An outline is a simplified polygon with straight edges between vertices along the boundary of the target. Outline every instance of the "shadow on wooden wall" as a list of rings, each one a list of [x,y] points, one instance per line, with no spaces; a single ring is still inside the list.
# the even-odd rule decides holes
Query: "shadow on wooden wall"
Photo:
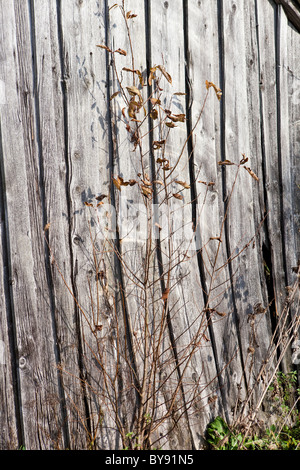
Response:
[[[166,370],[155,371],[159,381],[172,369],[168,390],[159,386],[159,407],[168,418],[155,428],[157,444],[176,449],[202,448],[207,424],[219,414],[231,423],[247,403],[247,410],[259,403],[262,383],[258,382],[266,356],[272,359],[266,382],[272,375],[278,358],[269,348],[274,332],[285,320],[288,337],[279,336],[280,369],[286,372],[294,367],[290,342],[297,337],[299,312],[290,304],[298,292],[285,289],[297,281],[297,264],[300,257],[299,123],[300,119],[299,2],[262,0],[143,1],[125,0],[125,24],[121,9],[112,0],[36,0],[1,2],[0,75],[0,235],[0,448],[52,449],[123,448],[126,440],[132,447],[135,422],[145,434],[159,411],[145,403],[138,409],[143,384],[153,385],[146,371],[141,372],[146,354],[145,289],[137,290],[135,282],[147,265],[156,280],[149,303],[153,301],[166,316],[164,331]],[[143,202],[148,223],[152,202],[164,203],[157,189],[150,203],[146,193],[154,178],[172,172],[170,208],[179,207],[176,219],[194,226],[200,244],[187,269],[185,263],[172,271],[172,290],[168,293],[168,235],[147,258],[139,239],[120,235],[121,201],[128,221],[141,232],[143,228],[134,205]],[[154,85],[147,80],[158,64],[165,93],[158,112],[170,109],[168,133],[168,145],[164,147],[161,127],[150,128],[157,116],[147,112],[159,102],[144,100]],[[120,85],[125,89],[133,75],[138,92],[129,89],[128,102],[134,96],[129,123],[145,131],[142,160],[138,157],[140,142],[126,128]],[[90,205],[100,204],[120,217],[108,244],[98,240],[101,226]],[[217,246],[221,247],[220,266],[224,266],[213,303],[207,301],[211,276],[209,267]],[[190,361],[188,347],[197,336],[200,313],[205,315],[205,344]],[[170,395],[174,383],[179,384],[181,403],[176,409]],[[119,188],[122,182],[138,179],[137,174],[150,176],[143,186],[134,184]],[[140,128],[135,113],[139,103],[146,107]],[[222,90],[222,100],[217,100],[213,88],[206,90],[206,81],[216,84],[216,91]],[[177,240],[173,252],[179,256],[184,244]],[[102,345],[109,339],[110,345],[104,362]],[[115,385],[102,393],[106,377]],[[179,379],[186,360],[186,383]],[[98,49],[101,44],[118,54]],[[112,374],[103,375],[104,363]],[[241,168],[235,185],[236,167]],[[134,381],[145,376],[149,382]],[[177,164],[178,149],[183,149]],[[154,336],[147,337],[151,347]],[[179,415],[184,425],[177,425]],[[117,394],[112,401],[109,392]]]

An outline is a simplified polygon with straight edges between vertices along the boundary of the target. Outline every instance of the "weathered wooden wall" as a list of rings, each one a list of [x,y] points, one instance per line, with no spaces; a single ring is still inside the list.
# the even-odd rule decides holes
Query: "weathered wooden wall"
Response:
[[[131,154],[124,135],[120,134],[118,152],[112,146],[111,123],[108,108],[109,98],[115,90],[105,52],[97,48],[98,43],[129,50],[128,38],[117,8],[109,9],[115,2],[106,0],[0,0],[0,224],[0,333],[1,347],[0,380],[0,448],[5,449],[24,445],[27,449],[86,448],[85,423],[77,416],[88,417],[93,428],[94,408],[92,393],[80,387],[78,379],[83,371],[83,358],[89,355],[78,309],[66,283],[83,307],[89,304],[88,280],[93,278],[88,209],[83,203],[104,192],[112,192],[111,176],[119,173],[126,179],[134,178],[138,163]],[[125,8],[139,15],[131,21],[135,66],[143,72],[163,60],[173,79],[172,90],[187,93],[179,100],[189,119],[174,136],[173,149],[178,148],[195,122],[203,104],[206,80],[212,81],[223,90],[221,103],[210,93],[201,121],[186,152],[193,150],[193,165],[200,170],[199,180],[216,182],[201,213],[202,238],[218,235],[234,173],[221,168],[216,162],[227,159],[238,163],[243,152],[248,157],[251,168],[259,177],[259,182],[252,179],[246,171],[241,173],[226,225],[225,256],[242,248],[255,233],[263,217],[269,213],[253,245],[231,264],[229,275],[238,268],[237,279],[218,308],[232,313],[211,326],[208,348],[199,360],[204,361],[207,381],[231,359],[231,365],[220,374],[218,400],[206,406],[197,422],[193,421],[191,435],[195,446],[199,448],[206,424],[220,412],[230,420],[247,359],[251,332],[247,318],[259,301],[266,307],[269,300],[264,269],[264,259],[271,271],[278,310],[284,302],[286,286],[293,282],[293,268],[300,256],[300,59],[300,35],[286,17],[286,3],[267,0],[144,0],[125,0]],[[174,292],[185,313],[173,327],[180,336],[181,321],[192,322],[196,314],[195,304],[203,302],[202,289],[208,281],[203,274],[203,267],[195,261],[186,280]],[[254,354],[254,372],[259,368],[272,333],[271,314],[268,310],[256,332],[258,345]],[[113,449],[120,444],[106,416],[97,445]],[[110,284],[117,283],[119,272],[112,258],[107,260],[106,273]],[[127,259],[133,271],[140,255],[137,248]],[[97,370],[91,358],[89,373],[97,388]],[[183,165],[178,174],[187,181],[190,177],[189,165]],[[130,55],[117,58],[121,66],[131,67]],[[205,187],[198,182],[193,188],[201,198]],[[173,445],[192,446],[192,441],[178,439]],[[44,226],[51,224],[46,234],[55,262],[44,239]],[[184,296],[193,300],[186,309]],[[59,364],[67,372],[60,375]],[[238,353],[232,358],[238,344]]]

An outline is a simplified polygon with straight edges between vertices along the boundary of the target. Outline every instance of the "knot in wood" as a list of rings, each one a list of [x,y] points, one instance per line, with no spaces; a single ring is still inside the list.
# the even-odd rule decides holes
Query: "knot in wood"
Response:
[[[26,365],[26,361],[27,362],[25,357],[23,355],[21,358],[20,356],[19,363],[19,367],[20,369],[24,369]]]

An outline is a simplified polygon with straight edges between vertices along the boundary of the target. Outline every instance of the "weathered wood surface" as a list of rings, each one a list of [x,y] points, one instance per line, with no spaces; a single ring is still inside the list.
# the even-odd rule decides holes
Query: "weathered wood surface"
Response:
[[[275,1],[278,5],[282,5],[289,21],[299,30],[300,28],[300,14],[299,10],[300,4],[299,0],[275,0]]]
[[[142,299],[132,276],[126,277],[118,258],[102,239],[91,239],[100,228],[94,213],[83,204],[104,193],[117,208],[119,194],[111,183],[112,176],[122,175],[126,181],[142,170],[122,125],[115,134],[115,123],[108,109],[109,99],[117,87],[106,53],[97,48],[97,44],[130,50],[127,34],[113,2],[104,0],[32,0],[28,2],[0,0],[0,224],[0,449],[17,448],[23,444],[27,449],[85,448],[98,431],[96,443],[99,448],[117,448],[121,445],[112,416],[101,391],[103,387],[93,349],[107,341],[111,348],[107,358],[107,369],[114,372],[115,348],[110,326],[116,317],[127,317],[126,328],[138,335]],[[174,92],[186,92],[185,96],[176,97],[177,112],[186,112],[187,121],[173,131],[167,152],[174,159],[198,117],[206,95],[205,80],[212,81],[223,90],[220,104],[213,93],[209,93],[201,120],[173,176],[191,184],[193,191],[183,193],[190,212],[179,209],[186,218],[195,216],[200,228],[195,231],[202,251],[193,258],[188,271],[174,270],[175,285],[170,297],[170,311],[172,331],[180,350],[196,332],[194,322],[207,302],[206,294],[212,289],[209,306],[227,314],[224,318],[213,313],[207,332],[208,342],[188,366],[187,380],[196,380],[201,375],[204,384],[211,383],[186,420],[189,433],[179,431],[170,438],[169,447],[200,448],[206,424],[219,413],[231,421],[233,409],[259,369],[272,333],[274,308],[268,310],[257,326],[255,343],[248,318],[257,302],[267,306],[270,299],[270,287],[266,281],[266,268],[272,277],[273,292],[279,312],[285,300],[286,288],[294,279],[292,268],[300,257],[300,72],[299,53],[300,47],[298,2],[262,0],[125,1],[125,9],[139,15],[130,20],[136,67],[144,73],[152,66],[163,62],[173,81],[165,86],[169,99]],[[127,267],[139,278],[145,248],[125,236],[120,245]],[[249,165],[259,178],[259,183],[241,168],[234,192],[230,197],[236,169],[220,167],[217,162],[227,159],[239,164],[243,153],[249,158]],[[129,420],[133,405],[120,385],[120,416]],[[243,249],[268,214],[254,242],[229,265],[226,260]],[[125,188],[121,196],[139,203],[139,192]],[[117,57],[120,66],[132,67],[129,55]],[[145,152],[150,175],[153,161],[145,139]],[[158,282],[152,297],[159,301],[164,284]],[[141,349],[135,358],[138,372],[143,354]],[[118,101],[113,100],[114,111],[121,117]],[[230,199],[230,211],[223,228],[224,215]],[[159,275],[158,261],[154,255],[154,274]],[[292,363],[288,354],[283,366],[288,370]],[[162,252],[166,254],[167,242],[161,241]],[[212,261],[218,252],[217,262],[212,272]],[[129,299],[123,312],[123,297]],[[222,243],[217,241],[223,226]],[[202,181],[216,183],[208,187]],[[169,259],[163,256],[164,267]]]

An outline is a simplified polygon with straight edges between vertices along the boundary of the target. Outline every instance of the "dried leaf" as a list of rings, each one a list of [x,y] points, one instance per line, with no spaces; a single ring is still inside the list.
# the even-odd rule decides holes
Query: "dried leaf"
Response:
[[[185,122],[185,114],[176,114],[172,115],[168,115],[168,118],[174,122]]]
[[[144,179],[142,179],[143,184],[146,186],[151,187],[152,186],[152,182],[148,180]]]
[[[124,181],[122,177],[121,179],[120,175],[119,178],[118,176],[121,186],[128,186],[129,184],[129,182]]]
[[[220,165],[234,165],[234,163],[232,163],[232,162],[228,160],[223,160],[225,161],[220,161],[219,160],[218,165],[222,166]]]
[[[150,198],[152,195],[152,191],[153,193],[152,189],[144,185],[141,186],[142,192],[147,198]]]
[[[215,182],[208,182],[202,181],[198,181],[198,182],[207,186],[214,186],[215,184]]]
[[[136,73],[136,71],[137,70],[126,67],[123,67],[122,70],[122,71],[133,72],[131,73]]]
[[[47,223],[44,228],[44,230],[45,232],[49,230],[51,224],[49,223]]]
[[[134,96],[136,95],[140,96],[140,91],[137,87],[133,86],[129,86],[127,87],[126,87],[130,95]]]
[[[139,78],[140,84],[143,88],[144,85],[144,79],[142,73],[138,70],[136,70],[136,72]]]
[[[150,70],[149,79],[148,77],[148,82],[149,86],[152,86],[152,81],[154,80],[155,76],[155,70],[156,70],[155,68],[151,68]]]
[[[112,51],[108,46],[100,44],[101,45],[97,45],[95,46],[106,50],[109,52],[113,52]]]
[[[130,101],[128,109],[128,113],[129,117],[135,119],[136,117],[137,104],[133,101]]]
[[[121,180],[120,182],[119,177],[115,178],[113,178],[113,182],[116,187],[120,192],[121,190]]]
[[[162,300],[166,301],[167,300],[169,296],[170,290],[169,288],[166,288],[162,295]]]
[[[122,70],[125,71],[137,74],[139,78],[140,84],[143,88],[144,84],[144,81],[142,73],[141,74],[140,70],[127,68],[128,67],[123,67]]]
[[[102,201],[105,197],[106,199],[107,195],[99,195],[101,196],[97,196],[95,199],[99,201]]]
[[[168,160],[167,162],[162,168],[164,171],[168,171],[172,169],[172,166],[171,168]]]
[[[164,145],[166,141],[164,140],[160,140],[162,141],[154,141],[152,144],[152,148],[155,150],[159,149]]]
[[[85,201],[84,203],[86,205],[84,206],[93,207],[93,204],[91,203],[89,203]]]
[[[248,167],[244,167],[248,172],[251,176],[253,178],[257,181],[259,181],[259,179],[255,173]]]
[[[175,183],[179,184],[185,188],[185,189],[189,189],[190,187],[190,185],[188,183],[181,181],[176,180]]]
[[[161,103],[160,99],[156,98],[151,98],[150,101],[153,106],[158,105],[162,104]]]
[[[128,91],[131,96],[138,96],[141,104],[142,102],[142,98],[140,90],[137,87],[133,86],[130,86],[126,87]]]
[[[177,92],[172,95],[174,95],[179,96],[183,96],[187,94],[182,92],[181,92]]]
[[[178,126],[174,126],[176,125],[172,122],[167,122],[165,123],[167,127],[172,128],[176,127]]]
[[[242,165],[246,163],[247,161],[248,163],[248,158],[244,155],[246,154],[242,154],[243,158],[242,160],[241,158],[240,164]]]
[[[134,148],[136,148],[139,142],[138,132],[136,131],[134,132],[132,132],[131,137],[131,142],[134,143]]]
[[[120,94],[120,91],[118,91],[114,93],[113,94],[110,98],[110,102],[112,100]]]
[[[156,120],[158,117],[158,111],[156,109],[152,109],[150,113],[150,117],[154,120]]]
[[[128,186],[129,184],[129,182],[125,182],[123,178],[121,176],[117,176],[117,178],[112,178],[113,182],[117,189],[121,191],[121,186]]]
[[[127,56],[127,52],[124,50],[120,48],[118,48],[118,49],[114,51],[114,52],[124,56]]]
[[[177,199],[182,200],[183,200],[183,196],[179,193],[176,193],[172,195]]]
[[[222,96],[222,92],[220,88],[219,88],[212,82],[206,80],[206,88],[209,89],[211,87],[213,87],[215,91],[217,97],[220,102]]]
[[[170,84],[172,84],[172,79],[170,75],[165,69],[163,66],[160,65],[156,66],[157,70],[158,68]]]
[[[164,158],[158,158],[156,161],[157,163],[162,164],[163,163],[168,162],[168,160]]]
[[[137,17],[137,14],[132,14],[131,11],[128,11],[126,14],[126,19],[131,19]]]
[[[218,316],[223,317],[227,316],[227,314],[223,312],[218,312],[220,311],[215,310],[215,314],[216,312]]]
[[[103,325],[101,324],[97,325],[95,325],[95,329],[94,332],[99,331],[101,331],[103,327]]]

